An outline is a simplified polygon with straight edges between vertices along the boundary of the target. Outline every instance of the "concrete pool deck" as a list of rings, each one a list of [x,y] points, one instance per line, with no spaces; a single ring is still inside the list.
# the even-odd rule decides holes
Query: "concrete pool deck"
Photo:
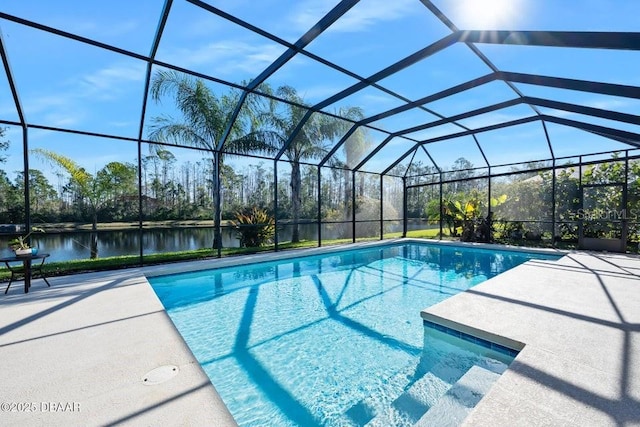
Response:
[[[503,343],[522,343],[524,347],[515,360],[465,421],[467,426],[640,426],[640,260],[637,256],[575,252],[555,262],[530,261],[423,311],[422,318]]]
[[[2,373],[0,425],[198,425],[229,426],[236,425],[218,395],[168,317],[145,276],[318,253],[336,248],[317,249],[195,262],[50,278],[51,288],[36,278],[29,294],[23,294],[19,285],[0,297],[0,360]],[[571,253],[558,261],[531,261],[426,310],[422,316],[457,329],[479,331],[498,340],[525,345],[519,356],[465,421],[472,426],[572,425],[625,426],[640,425],[640,258],[635,256],[587,253]],[[159,374],[147,374],[158,367],[167,367]]]

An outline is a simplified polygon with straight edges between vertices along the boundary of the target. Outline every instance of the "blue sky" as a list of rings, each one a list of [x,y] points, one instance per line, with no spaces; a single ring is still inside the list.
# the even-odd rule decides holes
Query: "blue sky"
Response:
[[[0,26],[28,123],[137,138],[146,66],[143,62],[1,19]],[[309,52],[366,77],[451,33],[449,29],[437,19],[417,0],[362,0],[306,48]],[[225,20],[183,0],[175,0],[156,59],[232,82],[250,81],[283,52],[286,47]],[[461,29],[565,30],[578,31],[640,31],[640,0],[581,0],[579,8],[574,1],[542,0],[436,0],[432,1]],[[24,0],[3,2],[0,11],[77,34],[141,54],[148,54],[163,4],[162,0],[112,1],[108,2]],[[481,51],[501,70],[592,80],[640,86],[639,52],[486,45],[478,45]],[[490,69],[464,45],[456,44],[378,83],[411,101],[490,73]],[[336,4],[338,0],[314,0],[290,1],[208,0],[210,4],[293,43]],[[43,147],[65,154],[92,171],[113,160],[135,162],[137,154],[135,143],[32,130],[28,137],[31,148]],[[285,84],[295,87],[308,104],[314,104],[355,83],[355,79],[299,54],[267,80],[274,87]],[[491,164],[548,158],[550,154],[540,122],[477,135]],[[434,102],[425,106],[446,116],[515,98],[515,93],[502,82],[493,82],[451,97]],[[515,84],[526,95],[638,114],[640,100]],[[560,125],[548,125],[556,156],[620,149],[628,146]],[[479,167],[485,163],[471,136],[426,145],[437,164],[445,169],[462,155]],[[332,112],[342,106],[360,106],[368,116],[402,105],[402,101],[375,88],[368,88],[327,107]],[[372,124],[392,132],[439,119],[421,110],[413,110]],[[473,128],[533,115],[530,107],[517,106],[459,122]],[[365,166],[365,170],[380,172],[414,143],[396,137]],[[16,121],[17,117],[4,75],[0,73],[0,120]],[[12,143],[6,171],[21,169],[21,131],[11,126],[8,135]],[[448,124],[409,135],[421,140],[463,130]],[[607,121],[541,108],[542,113],[610,126]],[[175,114],[168,99],[162,105],[148,104],[148,118],[161,114]],[[371,131],[372,146],[376,146],[387,136],[382,132]],[[640,126],[613,124],[619,128],[640,133]],[[197,161],[198,155],[180,152],[179,159]],[[223,94],[227,87],[211,83],[211,89]],[[37,159],[32,159],[32,167],[47,168]],[[239,168],[247,163],[236,161]]]

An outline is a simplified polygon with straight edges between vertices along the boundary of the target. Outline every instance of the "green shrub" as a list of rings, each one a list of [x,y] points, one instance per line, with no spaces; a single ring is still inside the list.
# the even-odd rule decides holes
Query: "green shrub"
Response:
[[[258,247],[272,242],[272,239],[275,233],[275,219],[266,210],[255,207],[235,213],[236,220],[231,222],[236,231],[241,247]]]

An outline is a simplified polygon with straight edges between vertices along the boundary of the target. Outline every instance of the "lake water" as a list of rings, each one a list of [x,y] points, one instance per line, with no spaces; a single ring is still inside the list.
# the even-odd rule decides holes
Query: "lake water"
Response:
[[[213,240],[213,228],[168,228],[166,229],[149,229],[143,231],[143,246],[145,254],[191,250],[211,247]],[[32,244],[38,247],[41,252],[46,252],[51,254],[48,262],[64,261],[79,259],[88,259],[90,255],[90,232],[77,232],[49,233],[32,235]],[[122,231],[99,231],[98,236],[98,256],[103,257],[139,254],[139,236],[138,229]],[[323,224],[322,231],[322,239],[350,238],[351,234],[351,223],[343,224]],[[357,237],[374,237],[379,236],[379,222],[357,224]],[[316,223],[299,225],[300,238],[304,240],[318,240],[318,228]],[[234,230],[230,228],[222,228],[223,247],[238,247],[239,243]],[[292,227],[285,225],[279,228],[278,237],[280,242],[291,241]],[[13,254],[6,244],[10,236],[0,236],[0,256],[9,256]],[[385,227],[385,232],[399,232],[402,228],[401,221],[387,221]],[[409,229],[415,228],[410,225]]]

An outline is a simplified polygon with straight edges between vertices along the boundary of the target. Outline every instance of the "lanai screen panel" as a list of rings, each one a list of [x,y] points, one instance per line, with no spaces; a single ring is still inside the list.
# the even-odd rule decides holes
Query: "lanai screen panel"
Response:
[[[557,168],[555,171],[556,178],[555,187],[556,200],[555,215],[556,228],[555,235],[558,240],[576,243],[578,238],[579,210],[581,208],[580,197],[580,181],[579,166],[575,165],[570,167]]]
[[[164,30],[156,56],[157,60],[232,83],[248,82],[283,53],[286,47],[271,40],[186,1],[174,1]]]
[[[443,238],[452,238],[458,240],[461,236],[463,220],[470,217],[470,208],[475,212],[473,216],[479,218],[486,218],[489,211],[488,190],[489,192],[489,178],[483,178],[467,179],[456,181],[455,177],[466,173],[461,171],[445,173],[443,179],[452,182],[445,182],[442,186],[443,209],[447,215],[443,216]]]
[[[321,171],[321,207],[322,211],[321,216],[322,223],[321,232],[322,233],[321,240],[322,244],[336,243],[336,240],[349,239],[353,237],[351,224],[353,203],[352,202],[352,181],[353,173],[347,169],[324,167]]]
[[[222,139],[225,129],[229,123],[235,104],[242,93],[239,89],[189,74],[162,67],[153,67],[150,77],[150,86],[145,113],[143,139],[175,145],[215,150]],[[229,138],[237,138],[247,132],[246,125],[241,116]],[[233,148],[234,144],[227,144],[225,149]]]
[[[440,218],[440,180],[441,176],[437,169],[429,162],[425,152],[422,148],[419,148],[412,160],[411,164],[406,173],[407,191],[407,199],[406,203],[407,215],[407,231],[422,230],[439,230]],[[436,237],[435,231],[432,231],[429,237]],[[412,185],[421,185],[415,187]]]
[[[526,172],[526,166],[523,166],[522,172],[491,179],[491,199],[494,225],[497,239],[504,242],[520,242],[524,241],[537,242],[544,240],[550,241],[552,237],[553,211],[553,171],[545,171]]]
[[[322,57],[363,77],[368,77],[411,54],[425,47],[430,41],[434,41],[449,34],[449,30],[417,0],[400,0],[392,2],[386,2],[378,0],[361,0],[346,13],[337,23],[333,25],[309,45],[307,50]],[[413,37],[404,37],[409,31]]]
[[[309,106],[321,102],[332,95],[345,89],[358,82],[354,77],[347,75],[316,60],[303,55],[297,54],[266,79],[265,83],[272,91],[276,91],[280,88],[292,90],[295,97],[299,98],[299,102]],[[334,113],[338,110],[332,107],[328,112]],[[261,91],[265,91],[266,87],[262,86]],[[358,105],[348,105],[352,107]]]
[[[407,189],[407,233],[410,238],[413,232],[419,231],[422,233],[427,233],[428,238],[438,238],[440,219],[440,184],[435,184],[418,187],[412,187]]]
[[[481,152],[477,144],[471,136],[466,136],[457,138],[425,144],[424,146],[440,169],[445,171],[468,170],[478,168],[486,168],[487,165]],[[476,172],[470,172],[471,176]],[[459,179],[459,176],[454,179]]]
[[[462,125],[455,123],[449,123],[439,120],[439,121],[428,123],[415,129],[411,129],[409,133],[402,134],[408,138],[410,138],[422,142],[432,142],[432,140],[439,141],[451,139],[458,137],[459,134],[468,133],[469,129],[462,126]]]
[[[278,208],[277,212],[278,224],[278,243],[285,243],[297,240],[309,241],[317,239],[318,203],[317,167],[306,164],[296,164],[281,160],[277,165],[278,188],[277,195]],[[273,176],[269,177],[273,182]],[[272,209],[267,212],[273,213]]]
[[[368,127],[360,126],[353,128],[349,125],[349,130],[337,141],[340,145],[334,144],[336,148],[331,156],[327,155],[323,160],[326,165],[331,166],[344,167],[352,169],[362,162],[366,156],[386,139],[388,135]]]
[[[346,110],[355,106],[361,109],[364,114],[364,116],[368,118],[375,115],[384,113],[392,109],[400,106],[404,104],[403,100],[400,98],[373,86],[367,86],[335,102],[330,104],[322,109],[322,111],[333,113],[340,111],[341,109]]]
[[[481,129],[492,126],[499,125],[506,122],[511,122],[534,116],[535,112],[528,106],[524,105],[517,105],[513,106],[463,119],[456,122],[470,129]]]
[[[466,90],[459,91],[454,94],[448,96],[440,95],[434,100],[424,106],[438,112],[447,117],[451,117],[471,111],[517,98],[517,95],[505,82],[493,80],[483,84],[479,84]],[[487,70],[488,75],[491,70]]]
[[[163,2],[152,0],[141,0],[134,2],[126,2],[126,6],[117,2],[90,2],[75,0],[60,0],[55,2],[33,2],[15,1],[3,2],[1,11],[9,14],[78,35],[140,54],[147,54],[151,48],[154,35],[162,12]],[[29,49],[36,46],[31,43],[21,43],[21,49]],[[0,21],[5,35],[9,36],[12,32]],[[17,37],[17,33],[13,33],[13,37]],[[45,46],[50,42],[45,41]],[[60,50],[55,50],[56,55]]]
[[[553,123],[548,123],[547,127],[554,153],[556,157],[577,156],[588,153],[594,153],[616,151],[620,151],[630,148],[630,145],[618,141],[568,126],[560,125]]]
[[[355,211],[356,227],[356,240],[366,240],[380,238],[381,204],[381,188],[380,175],[358,171],[355,175],[355,193],[356,207]]]
[[[637,245],[640,241],[640,159],[636,158],[629,161],[628,184],[628,201],[626,213],[629,229],[628,240]],[[634,150],[629,154],[637,157],[640,153],[640,150]]]
[[[5,224],[25,224],[25,209],[23,164],[24,150],[22,142],[22,128],[17,126],[10,126],[2,126],[4,132],[4,136],[0,138],[0,147],[4,147],[0,152],[0,156],[3,160],[0,164],[0,223]],[[7,244],[0,246],[0,257],[11,256],[12,252]],[[48,197],[39,201],[48,203]],[[39,200],[30,200],[33,203]],[[50,183],[47,187],[51,187]]]
[[[492,71],[486,65],[463,44],[453,44],[390,76],[380,81],[382,86],[398,93],[404,97],[413,101],[436,93],[448,88],[482,76]]]
[[[19,93],[26,120],[31,125],[36,125],[137,138],[144,85],[145,69],[144,63],[135,59],[69,39],[52,35],[39,30],[3,21],[1,30],[10,36],[4,38],[15,80],[16,89]],[[84,61],[76,61],[79,55]],[[24,38],[31,42],[23,43]]]
[[[439,170],[432,160],[427,154],[427,151],[422,147],[418,147],[412,156],[410,165],[406,173],[406,181],[408,186],[427,183],[430,184],[440,181]]]
[[[214,217],[215,213],[214,190],[214,171],[213,158],[208,151],[155,144],[142,144],[141,178],[143,231],[143,256],[159,253],[208,249],[212,251],[214,246]],[[237,241],[231,230],[223,227],[222,234],[222,247],[237,247]],[[179,227],[171,227],[177,223],[182,225]]]
[[[277,140],[280,141],[278,155],[282,153],[282,159],[287,159],[292,162],[304,162],[318,164],[329,155],[332,149],[352,127],[351,122],[319,112],[315,112],[306,117],[306,111],[296,106],[288,106],[282,115],[276,119],[277,121],[271,131],[277,133]],[[354,152],[346,153],[353,155],[360,150],[355,148],[358,142],[364,143],[364,139],[358,140],[361,134],[355,134],[353,140],[343,149],[353,148]],[[335,158],[336,162],[334,166],[345,167]]]
[[[135,229],[139,216],[137,144],[135,142],[55,131],[33,130],[30,135],[29,165],[30,169],[31,223],[53,231],[42,236],[40,250],[52,253],[52,260],[64,253],[66,260],[113,256],[119,253],[125,255],[138,254],[140,246],[138,234]],[[64,228],[68,223],[73,224],[70,230]],[[61,252],[55,249],[71,247]]]
[[[538,121],[510,127],[501,128],[476,135],[482,149],[491,165],[497,165],[519,163],[527,163],[550,159],[553,157],[548,140],[547,141],[542,124]]]
[[[441,119],[437,116],[425,110],[425,109],[416,107],[400,113],[391,115],[382,119],[376,121],[370,124],[372,125],[390,132],[397,133],[404,133],[408,129],[428,123],[432,123]]]
[[[390,167],[394,161],[400,157],[405,152],[415,146],[416,142],[402,137],[395,137],[388,141],[383,145],[381,145],[379,151],[364,164],[360,170],[375,173],[381,173]],[[408,158],[404,158],[395,169],[389,172],[396,175],[402,175],[408,166],[410,159]]]
[[[402,223],[404,215],[403,200],[404,194],[402,178],[390,176],[383,176],[383,182],[382,186],[383,194],[383,216],[384,238],[398,237],[402,230]]]
[[[290,43],[294,43],[328,12],[338,4],[339,0],[328,0],[314,3],[312,7],[305,3],[290,3],[277,0],[263,0],[259,2],[252,2],[251,7],[247,7],[247,3],[222,0],[208,0],[204,2],[250,24],[268,32]],[[275,14],[280,19],[272,19]]]

